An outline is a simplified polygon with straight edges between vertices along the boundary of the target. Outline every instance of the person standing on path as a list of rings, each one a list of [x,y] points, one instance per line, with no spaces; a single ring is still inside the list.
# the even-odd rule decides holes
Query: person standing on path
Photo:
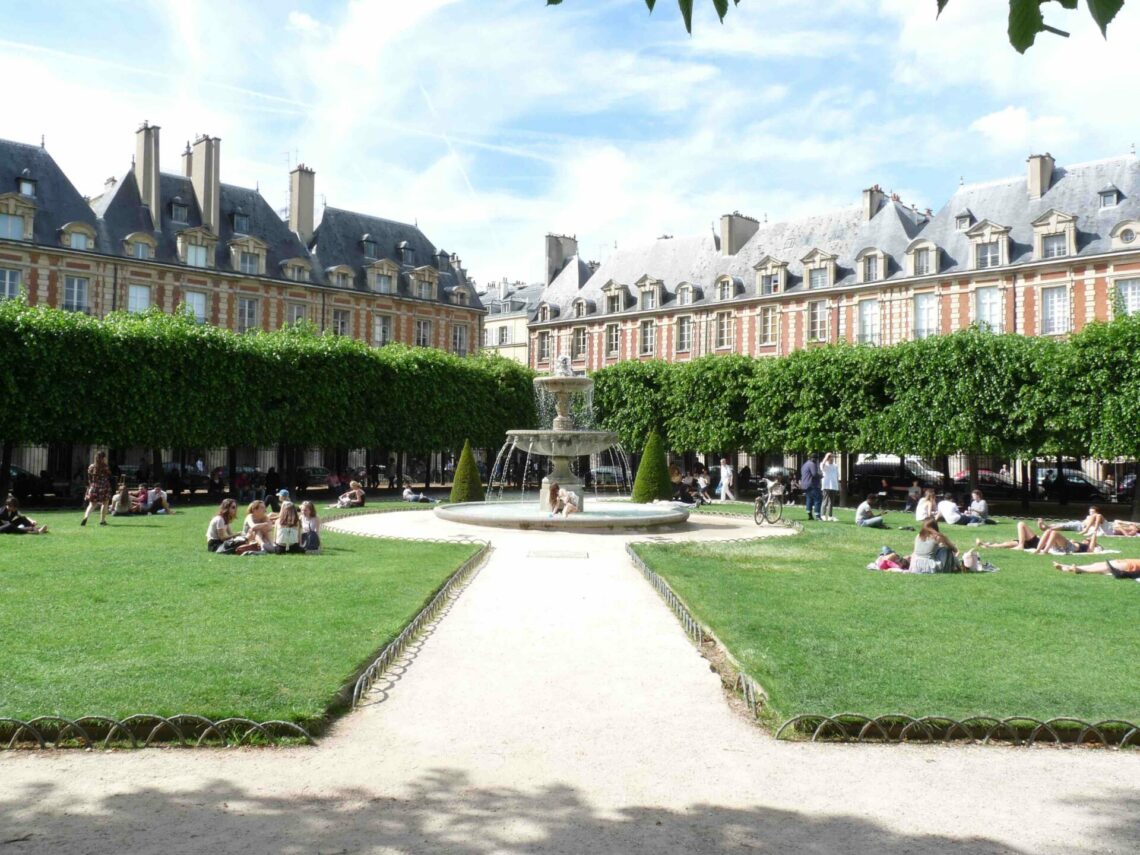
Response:
[[[720,463],[720,479],[718,487],[722,502],[735,501],[735,497],[732,491],[734,480],[734,473],[726,458],[721,458]]]
[[[838,467],[831,452],[827,452],[824,457],[819,467],[821,472],[823,493],[820,519],[827,521],[835,521],[836,519],[833,514],[834,504],[838,498],[839,488]]]
[[[821,512],[821,476],[819,468],[816,462],[816,454],[811,454],[801,468],[800,477],[801,487],[805,494],[805,508],[808,520],[816,518],[822,519]]]
[[[96,455],[94,462],[88,467],[87,476],[88,485],[85,496],[87,506],[80,525],[84,527],[97,504],[100,508],[100,525],[107,525],[107,516],[112,493],[111,472],[107,462],[107,456],[105,451],[99,451]]]

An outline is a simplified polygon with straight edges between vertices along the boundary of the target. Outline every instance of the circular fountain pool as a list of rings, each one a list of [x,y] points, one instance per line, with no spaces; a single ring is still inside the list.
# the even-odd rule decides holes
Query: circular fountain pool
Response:
[[[594,501],[583,511],[564,517],[541,509],[533,502],[476,502],[439,506],[433,512],[440,518],[455,522],[485,526],[538,530],[587,531],[623,530],[681,524],[687,521],[690,512],[668,503],[657,504]]]

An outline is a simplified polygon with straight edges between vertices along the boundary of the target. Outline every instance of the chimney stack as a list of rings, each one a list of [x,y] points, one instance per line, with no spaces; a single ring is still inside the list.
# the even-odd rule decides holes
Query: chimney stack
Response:
[[[721,216],[720,241],[722,255],[736,255],[759,228],[759,223],[756,219],[743,215],[738,210],[730,214],[726,214]]]
[[[314,231],[315,171],[300,163],[290,174],[289,223],[291,229],[306,247],[310,244]]]
[[[182,159],[182,167],[183,175],[188,178],[192,178],[193,168],[192,153],[189,141],[187,141],[181,157]]]
[[[1055,161],[1050,153],[1030,155],[1027,160],[1028,164],[1028,195],[1030,199],[1040,199],[1050,189]]]
[[[220,138],[202,135],[193,144],[191,155],[191,182],[198,202],[203,226],[216,235],[220,232]]]
[[[145,120],[136,133],[136,151],[134,171],[139,193],[143,204],[149,208],[155,231],[161,229],[160,166],[159,126],[151,126]]]
[[[869,222],[883,206],[887,198],[881,189],[880,185],[877,184],[863,191],[862,213],[864,222]]]
[[[548,234],[546,236],[546,284],[549,285],[565,266],[569,259],[578,254],[578,244],[576,238],[562,235]]]

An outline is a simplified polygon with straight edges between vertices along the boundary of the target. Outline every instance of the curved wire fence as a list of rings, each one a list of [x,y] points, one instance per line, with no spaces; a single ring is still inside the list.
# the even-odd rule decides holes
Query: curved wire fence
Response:
[[[1074,717],[1059,717],[1043,720],[1028,716],[995,717],[979,715],[963,719],[934,715],[915,717],[900,712],[871,716],[855,713],[825,714],[807,713],[786,720],[774,731],[777,739],[864,743],[950,743],[973,742],[985,745],[999,743],[1017,746],[1048,744],[1059,746],[1113,748],[1140,747],[1140,724],[1114,719],[1090,722]],[[673,612],[689,637],[699,647],[714,643],[738,671],[733,688],[747,705],[754,718],[759,718],[769,699],[761,685],[745,673],[709,630],[701,624],[663,578],[647,566],[633,548],[637,545],[662,545],[654,540],[627,544],[626,550],[632,561]],[[719,543],[756,542],[761,537],[715,541]],[[802,524],[794,521],[787,526],[802,532]]]
[[[0,751],[24,748],[108,748],[117,747],[143,748],[155,746],[206,747],[283,744],[318,744],[313,734],[299,724],[282,720],[258,722],[244,717],[231,717],[215,720],[197,714],[183,713],[167,716],[139,712],[121,719],[100,715],[87,715],[76,718],[46,715],[27,720],[0,716]],[[361,698],[430,623],[442,613],[447,603],[471,578],[490,552],[490,542],[464,535],[448,538],[406,538],[365,533],[347,532],[358,536],[418,543],[477,544],[481,547],[456,569],[433,597],[363,671],[352,684],[352,709],[357,706]],[[325,523],[366,514],[338,514],[325,518]]]

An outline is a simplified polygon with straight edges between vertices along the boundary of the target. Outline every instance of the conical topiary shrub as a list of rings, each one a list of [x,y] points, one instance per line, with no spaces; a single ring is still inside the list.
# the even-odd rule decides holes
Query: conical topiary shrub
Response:
[[[639,503],[650,503],[656,499],[669,500],[672,496],[672,488],[665,450],[661,437],[656,431],[651,431],[648,436],[633,486],[632,501]]]
[[[450,498],[451,503],[483,501],[485,497],[484,489],[471,447],[469,440],[465,441],[455,472],[454,480]]]

